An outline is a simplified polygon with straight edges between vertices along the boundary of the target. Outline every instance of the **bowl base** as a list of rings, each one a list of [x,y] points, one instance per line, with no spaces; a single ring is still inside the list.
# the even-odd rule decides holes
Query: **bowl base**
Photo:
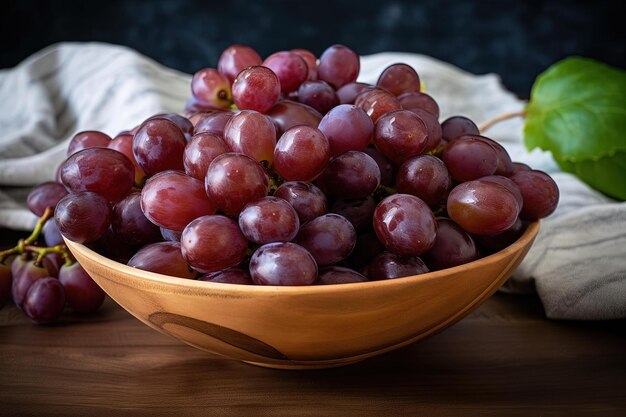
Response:
[[[320,363],[312,362],[309,364],[304,363],[284,364],[278,364],[268,363],[249,361],[242,361],[248,364],[265,368],[285,370],[317,370],[322,369],[335,368],[350,365],[361,361],[364,359],[358,359],[356,360],[347,360],[343,362],[337,363]]]

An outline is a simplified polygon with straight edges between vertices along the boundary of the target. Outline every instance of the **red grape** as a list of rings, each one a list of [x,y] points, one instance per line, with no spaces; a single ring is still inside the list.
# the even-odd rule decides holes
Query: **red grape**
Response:
[[[317,181],[318,186],[329,196],[351,199],[361,199],[366,197],[374,192],[380,184],[381,176],[379,166],[370,156],[363,152],[357,151],[348,151],[334,158],[318,178]]]
[[[371,280],[385,280],[417,275],[429,272],[429,270],[425,263],[419,257],[413,256],[403,256],[385,251],[374,257],[367,267],[367,277]]]
[[[436,101],[428,94],[417,91],[413,92],[409,92],[399,95],[398,99],[402,106],[406,110],[410,110],[419,109],[424,110],[428,112],[438,119],[440,115],[440,110],[438,105]]]
[[[90,243],[95,241],[104,235],[110,225],[111,213],[111,209],[106,199],[98,194],[91,192],[80,192],[69,194],[59,201],[55,210],[55,220],[61,233],[69,239],[78,243]]]
[[[363,109],[375,124],[381,116],[393,111],[402,109],[402,105],[394,95],[385,90],[379,88],[375,88],[370,90],[366,90],[357,97],[355,101],[355,105]]]
[[[27,197],[26,203],[29,209],[36,215],[41,217],[43,215],[46,208],[50,207],[54,208],[60,199],[67,195],[68,193],[67,189],[60,183],[53,181],[49,181],[38,185],[30,191]]]
[[[359,273],[351,269],[337,266],[331,266],[320,269],[318,278],[315,284],[318,285],[324,285],[343,284],[363,282],[368,281],[366,277]]]
[[[297,212],[288,202],[280,198],[271,196],[267,196],[246,205],[239,215],[238,223],[241,230],[245,237],[250,241],[257,244],[264,244],[274,242],[285,242],[294,239],[299,229],[300,224]]]
[[[296,244],[289,242],[279,242],[266,244],[257,249],[252,255],[249,266],[250,275],[254,283],[258,285],[267,285],[290,286],[309,285],[313,284],[317,277],[318,273],[318,267],[312,255],[304,248]]]
[[[112,137],[102,132],[96,131],[83,131],[75,134],[72,138],[68,146],[67,155],[68,157],[81,150],[94,147],[107,147]]]
[[[227,77],[230,81],[232,83],[241,71],[251,66],[257,65],[261,65],[262,60],[258,53],[252,48],[248,46],[235,44],[224,50],[219,58],[217,67],[218,71]]]
[[[66,300],[69,306],[74,310],[81,313],[90,313],[96,311],[103,303],[105,296],[104,292],[87,273],[79,263],[76,262],[70,265],[63,265],[60,270],[58,279],[63,286]]]
[[[298,54],[288,51],[281,51],[273,54],[266,58],[262,65],[271,69],[277,76],[280,82],[282,93],[289,93],[297,90],[300,85],[308,78],[308,67],[306,61]]]
[[[421,154],[425,149],[428,142],[428,131],[426,125],[419,116],[412,112],[407,110],[399,110],[384,115],[376,122],[374,136],[374,144],[379,151],[388,158],[398,164],[413,156]]]
[[[523,206],[521,210],[520,217],[525,220],[535,220],[546,217],[555,211],[559,200],[559,190],[557,185],[549,175],[539,170],[522,170],[509,177],[520,189],[523,199]]]
[[[442,138],[447,141],[450,141],[464,135],[479,135],[480,131],[474,122],[468,118],[463,116],[452,116],[444,121],[441,125],[442,129]]]
[[[420,198],[432,209],[436,210],[444,203],[452,183],[451,178],[445,164],[438,158],[431,155],[419,155],[407,159],[399,168],[396,179],[396,185],[398,193],[410,194]]]
[[[143,247],[128,261],[128,265],[136,268],[161,274],[173,276],[181,278],[192,279],[196,278],[196,272],[190,269],[188,264],[181,252],[181,243],[168,241],[166,242],[160,242],[149,244]]]
[[[274,150],[274,169],[285,180],[291,180],[312,181],[320,175],[330,160],[330,146],[327,138],[320,130],[306,125],[302,125],[293,127],[284,133],[278,141]]]
[[[179,127],[174,123],[166,119],[157,118],[155,119],[149,119],[143,123],[135,135],[133,141],[133,151],[136,160],[146,174],[150,176],[162,171],[171,169],[176,170],[184,170],[182,157],[187,142],[183,133]]]
[[[194,97],[197,101],[201,105],[213,108],[229,108],[232,102],[230,86],[230,80],[225,76],[213,68],[203,68],[194,74],[191,84],[191,90]]]
[[[397,64],[393,64],[384,69],[378,80],[376,85],[387,90],[391,93],[397,96],[407,93],[419,92],[421,87],[419,77],[416,71],[410,66],[406,64],[398,63]]]
[[[323,116],[315,109],[307,105],[289,100],[281,100],[268,111],[267,114],[273,121],[276,126],[278,135],[282,135],[286,131],[295,126],[300,125],[306,125],[312,127],[317,128]]]
[[[305,223],[328,212],[328,203],[325,195],[319,188],[312,184],[299,181],[292,181],[281,184],[275,192],[274,196],[285,200],[293,206],[297,213],[301,224]]]
[[[322,114],[325,114],[333,108],[339,105],[339,99],[335,91],[330,85],[323,81],[307,81],[300,85],[298,92],[298,101],[314,108]]]
[[[183,161],[186,174],[199,180],[204,181],[210,163],[219,155],[232,151],[221,136],[213,133],[205,132],[201,132],[193,136],[186,146],[183,157]]]
[[[348,257],[354,248],[356,241],[356,232],[353,226],[347,219],[340,215],[331,213],[320,216],[302,225],[294,242],[308,250],[313,256],[318,265],[332,265]]]
[[[479,258],[479,253],[473,240],[464,230],[451,220],[447,218],[441,217],[437,219],[437,236],[434,245],[422,257],[431,270],[439,270],[467,263]]]
[[[202,281],[218,283],[236,284],[245,285],[252,285],[254,284],[252,280],[248,271],[238,267],[232,267],[219,271],[206,274],[198,278],[199,281]]]
[[[229,148],[234,152],[241,153],[246,155],[258,161],[266,161],[272,164],[274,156],[274,149],[276,145],[276,130],[271,118],[261,113],[251,110],[242,110],[230,118],[225,127],[224,132],[224,140]]]
[[[351,49],[342,45],[333,45],[325,50],[320,57],[318,68],[318,78],[327,82],[336,88],[339,88],[348,83],[356,81],[360,68],[360,57]]]
[[[253,110],[264,113],[274,106],[280,97],[281,88],[279,79],[275,73],[270,69],[263,66],[252,66],[245,69],[238,74],[232,85],[232,94],[234,102],[240,110]]]
[[[345,104],[335,107],[326,114],[319,123],[319,130],[322,131],[329,141],[331,151],[331,155],[335,156],[351,150],[363,151],[370,142],[374,128],[374,124],[364,111],[357,106]]]

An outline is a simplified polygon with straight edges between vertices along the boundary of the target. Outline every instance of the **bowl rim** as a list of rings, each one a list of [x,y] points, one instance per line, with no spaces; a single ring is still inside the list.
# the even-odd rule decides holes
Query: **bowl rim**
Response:
[[[152,284],[169,287],[177,292],[188,292],[192,290],[214,295],[221,293],[228,296],[249,296],[255,294],[325,294],[350,292],[402,285],[409,285],[418,281],[435,280],[465,270],[469,270],[481,265],[493,264],[531,244],[539,230],[541,221],[537,220],[529,223],[521,236],[514,242],[502,250],[470,262],[453,267],[421,274],[392,279],[342,284],[291,286],[252,285],[219,283],[176,277],[139,269],[113,260],[102,255],[82,244],[63,238],[67,246],[74,256],[74,251],[104,267],[112,269],[129,279],[140,279]]]

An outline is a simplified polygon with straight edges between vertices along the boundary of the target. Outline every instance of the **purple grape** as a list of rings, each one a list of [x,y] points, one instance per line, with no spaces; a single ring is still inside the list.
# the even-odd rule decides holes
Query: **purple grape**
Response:
[[[440,159],[431,155],[419,155],[407,159],[399,168],[396,178],[396,185],[398,193],[410,194],[418,197],[428,204],[431,209],[436,210],[444,203],[451,186],[452,182],[451,178],[445,165]]]
[[[293,206],[297,213],[301,224],[305,223],[328,212],[328,203],[325,195],[319,188],[312,184],[298,181],[292,181],[281,184],[275,192],[274,196],[285,200]]]
[[[239,215],[239,226],[244,236],[250,241],[257,244],[264,244],[274,242],[281,242],[292,241],[298,232],[300,224],[297,212],[288,202],[280,198],[268,196],[252,202],[246,205]]]
[[[402,256],[389,252],[382,252],[375,257],[369,264],[367,268],[367,277],[371,280],[382,280],[399,278],[427,273],[429,270],[425,263],[419,257],[411,256]]]
[[[334,158],[318,178],[317,181],[318,186],[329,196],[351,199],[362,199],[373,193],[380,184],[381,178],[380,170],[377,163],[366,153],[358,151],[348,151]]]
[[[320,269],[318,278],[315,284],[318,285],[326,285],[343,284],[363,282],[367,282],[368,280],[365,276],[351,269],[337,266],[333,266]]]
[[[452,116],[444,121],[441,125],[442,131],[442,138],[447,141],[450,141],[464,135],[478,135],[481,133],[475,123],[468,118],[463,116]]]
[[[235,113],[231,111],[215,111],[210,113],[204,113],[204,116],[195,124],[194,133],[196,135],[200,133],[207,133],[219,136],[223,138],[225,126]]]
[[[370,142],[374,128],[373,122],[363,110],[357,106],[345,104],[333,108],[325,115],[319,123],[319,130],[323,132],[329,142],[331,150],[331,155],[335,156],[351,150],[364,150]]]
[[[14,260],[11,270],[13,278],[11,292],[14,303],[18,308],[23,309],[23,305],[27,293],[31,286],[37,281],[45,277],[50,277],[51,273],[46,267],[36,264],[34,260],[25,260],[19,257]]]
[[[438,270],[456,266],[470,262],[479,258],[479,253],[473,240],[463,229],[451,220],[447,218],[441,217],[437,219],[437,236],[434,244],[429,251],[422,255],[422,259],[424,260],[431,270]]]
[[[384,89],[397,96],[407,93],[419,92],[421,86],[419,77],[416,71],[409,65],[401,63],[393,64],[384,69],[378,80],[376,86]]]
[[[36,215],[41,217],[43,215],[46,208],[50,207],[54,208],[60,199],[67,195],[68,193],[67,189],[60,183],[53,181],[45,182],[34,187],[28,194],[26,203],[28,208]]]
[[[410,92],[399,95],[398,99],[402,106],[404,110],[409,110],[420,109],[426,111],[431,114],[437,119],[439,118],[440,114],[439,106],[435,100],[429,95],[418,91]]]
[[[83,131],[75,134],[72,138],[68,146],[67,155],[68,157],[81,150],[89,148],[98,147],[107,147],[109,142],[111,141],[111,137],[103,132],[95,131]]]
[[[181,252],[181,244],[177,242],[171,242],[160,242],[149,244],[143,247],[128,261],[128,265],[139,269],[181,278],[194,279],[197,273],[191,269]]]
[[[42,229],[42,232],[44,236],[44,240],[47,246],[52,247],[64,243],[61,233],[54,217],[52,217],[46,221]]]
[[[507,247],[518,239],[524,231],[524,225],[521,219],[518,217],[512,226],[500,233],[491,235],[472,235],[475,242],[491,251],[498,251]]]
[[[137,191],[131,193],[115,205],[112,211],[111,225],[113,230],[116,235],[130,245],[142,245],[160,240],[161,234],[158,226],[151,222],[144,214],[141,208],[141,204],[142,196],[141,192]]]
[[[384,156],[398,164],[413,156],[420,155],[426,148],[428,141],[428,131],[426,125],[419,116],[412,112],[407,110],[399,110],[386,114],[379,119],[375,126],[374,139],[374,143],[376,147]]]
[[[305,49],[297,48],[290,51],[296,54],[303,58],[307,65],[308,69],[307,81],[314,81],[318,79],[317,61],[317,57],[310,51]]]
[[[346,84],[356,81],[360,68],[360,57],[351,49],[342,45],[333,45],[325,50],[320,57],[318,67],[318,78],[327,82],[337,89]]]
[[[169,120],[161,118],[147,119],[140,127],[134,136],[133,143],[133,153],[137,162],[149,177],[159,172],[166,170],[184,170],[183,161],[183,154],[187,142],[181,129],[174,123]]]
[[[249,285],[253,285],[254,283],[251,278],[249,272],[241,268],[237,267],[232,267],[227,269],[216,272],[209,273],[202,276],[197,279],[201,281],[211,282],[232,284]]]
[[[311,106],[322,114],[325,114],[333,108],[339,105],[339,99],[334,89],[327,83],[323,81],[307,81],[300,85],[298,92],[298,101],[304,104]]]
[[[353,82],[344,85],[336,91],[340,104],[354,104],[358,96],[367,89],[372,89],[375,87],[367,83],[357,82]]]
[[[296,180],[303,181],[312,181],[320,175],[330,160],[330,145],[325,135],[319,130],[315,128],[307,126],[295,126],[284,133],[278,141],[274,150],[274,170],[284,179],[290,181]]]
[[[391,93],[386,90],[379,88],[375,88],[370,90],[365,90],[355,99],[355,105],[363,109],[375,124],[383,115],[391,112],[402,109],[402,106],[397,98]]]
[[[452,178],[460,182],[474,180],[484,176],[491,175],[495,173],[498,166],[498,158],[495,149],[487,143],[476,137],[467,136],[463,136],[450,142],[443,152],[442,158]]]
[[[63,286],[66,300],[69,306],[74,310],[81,313],[90,313],[98,310],[104,301],[105,295],[104,291],[98,286],[79,263],[76,262],[70,265],[64,265],[60,268],[58,279]]]
[[[187,118],[183,116],[176,113],[160,113],[148,118],[153,119],[160,118],[168,120],[176,124],[184,134],[186,140],[189,141],[194,133],[194,126],[191,121]]]
[[[355,247],[348,259],[348,264],[357,269],[363,268],[368,263],[377,255],[385,250],[384,246],[380,242],[373,231],[358,236]]]
[[[24,297],[23,308],[24,311],[30,319],[39,324],[48,324],[56,321],[63,311],[65,303],[65,295],[63,287],[57,278],[50,277],[44,277],[33,283]]]
[[[91,192],[80,192],[69,194],[59,201],[55,210],[55,220],[61,233],[69,239],[78,243],[90,243],[95,241],[102,237],[110,225],[111,213],[111,209],[107,200],[98,194]]]
[[[363,199],[353,200],[341,199],[337,199],[333,204],[330,211],[333,213],[338,214],[346,218],[354,227],[357,233],[364,233],[372,228],[372,218],[376,205],[375,200],[370,196]]]
[[[428,136],[424,152],[432,151],[436,151],[439,147],[442,142],[442,129],[437,117],[425,110],[419,109],[410,109],[410,111],[416,114],[424,123],[427,129]]]
[[[334,264],[348,257],[354,248],[356,241],[356,231],[350,222],[344,217],[337,214],[327,214],[316,218],[301,226],[300,230],[294,241],[306,249],[311,253],[318,265],[322,266]]]
[[[249,266],[250,276],[255,284],[260,285],[294,286],[307,285],[313,284],[317,278],[318,272],[318,267],[312,255],[303,247],[291,242],[281,242],[279,243],[272,243],[261,246],[252,255]]]
[[[268,111],[267,115],[271,117],[277,129],[277,133],[279,136],[288,130],[299,125],[306,125],[317,129],[323,116],[315,109],[307,105],[289,100],[281,100]]]
[[[369,147],[363,151],[367,154],[376,162],[379,167],[381,174],[381,185],[390,186],[394,185],[395,180],[396,172],[396,167],[392,161],[390,160],[379,151],[375,148]]]
[[[535,220],[546,217],[555,211],[559,200],[559,190],[557,185],[553,179],[547,174],[538,170],[522,170],[509,177],[520,189],[523,199],[523,206],[520,213],[520,217],[525,220]]]

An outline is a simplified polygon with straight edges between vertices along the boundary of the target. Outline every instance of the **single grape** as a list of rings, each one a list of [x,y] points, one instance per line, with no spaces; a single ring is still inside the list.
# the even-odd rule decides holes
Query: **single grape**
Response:
[[[470,136],[463,136],[450,142],[443,151],[442,158],[447,167],[449,172],[453,179],[461,182],[474,180],[484,176],[492,175],[496,172],[498,165],[498,156],[494,148],[484,141],[479,138]]]
[[[444,121],[441,125],[442,131],[442,138],[447,141],[450,141],[464,135],[479,135],[480,131],[474,122],[468,118],[463,116],[452,116]]]
[[[293,206],[297,213],[301,224],[305,223],[328,212],[328,203],[326,197],[322,191],[313,184],[299,181],[291,181],[282,183],[275,192],[274,196],[285,200]]]
[[[397,96],[407,93],[419,92],[421,86],[419,77],[416,71],[409,65],[401,63],[393,64],[384,69],[379,78],[376,85],[387,90],[391,93]]]
[[[314,108],[322,114],[325,114],[333,108],[339,105],[339,99],[334,89],[327,83],[323,81],[307,81],[300,85],[298,92],[298,101]]]
[[[314,81],[318,79],[317,61],[317,57],[310,51],[305,49],[297,48],[299,49],[292,49],[291,52],[296,54],[303,58],[306,63],[308,68],[307,81]]]
[[[89,191],[97,193],[109,201],[116,202],[125,196],[133,186],[134,180],[134,165],[126,156],[119,152],[108,148],[88,148],[75,153],[64,161],[61,168],[61,178],[64,185],[73,192]]]
[[[23,308],[24,311],[30,319],[39,324],[48,324],[56,321],[63,311],[65,304],[65,295],[63,287],[57,278],[50,277],[45,277],[34,282],[28,291],[24,299]]]
[[[201,105],[214,108],[229,108],[232,103],[232,99],[230,85],[230,80],[225,76],[213,68],[203,68],[195,73],[192,79],[191,86],[191,92],[195,98]]]
[[[317,128],[323,116],[315,109],[307,105],[297,102],[289,100],[281,100],[268,111],[267,114],[273,121],[276,127],[279,136],[288,130],[298,125],[306,125],[315,128]]]
[[[354,200],[342,199],[337,199],[333,204],[330,211],[333,213],[338,214],[346,218],[353,226],[357,233],[363,233],[369,231],[372,227],[372,218],[376,205],[376,201],[370,196],[366,197],[366,198]]]
[[[301,226],[294,242],[308,250],[313,256],[318,265],[322,266],[334,264],[348,257],[354,248],[356,241],[356,232],[353,226],[345,217],[330,213],[316,218]]]
[[[398,164],[413,156],[420,155],[426,148],[428,141],[428,131],[426,125],[419,116],[412,112],[407,110],[399,110],[384,115],[376,122],[374,134],[374,144],[379,151],[388,158]]]
[[[81,150],[94,147],[107,147],[111,139],[109,135],[99,131],[83,131],[75,134],[72,138],[69,143],[67,153],[68,157]]]
[[[447,210],[449,217],[466,231],[473,234],[488,235],[499,233],[507,229],[513,225],[519,214],[520,208],[513,193],[503,186],[494,182],[475,180],[462,183],[453,188],[448,197],[447,204]]]
[[[380,184],[381,178],[380,170],[377,163],[366,153],[358,151],[348,151],[334,158],[318,178],[317,181],[318,186],[329,196],[351,199],[361,199],[366,197],[374,192]]]
[[[363,151],[371,141],[374,125],[372,121],[362,109],[356,106],[345,104],[333,108],[323,117],[319,124],[319,130],[323,132],[329,142],[331,150],[331,155],[335,156],[351,150]]]
[[[123,134],[117,136],[110,141],[108,145],[108,148],[115,150],[123,154],[133,163],[134,169],[134,184],[138,186],[142,185],[145,180],[146,175],[142,168],[137,162],[133,152],[133,142],[134,136],[130,134]]]
[[[376,235],[383,245],[390,251],[398,255],[411,256],[418,256],[425,252],[433,246],[436,237],[437,229],[435,217],[426,203],[419,198],[408,194],[394,194],[383,199],[376,207],[373,218],[373,224]]]
[[[74,310],[81,313],[90,313],[98,310],[104,301],[105,296],[104,292],[87,273],[79,263],[76,262],[70,265],[63,265],[60,269],[58,279],[63,286],[66,300],[69,306]]]
[[[367,89],[368,91],[376,87],[369,84],[360,82],[353,82],[344,85],[336,91],[340,104],[354,104],[358,96]]]
[[[440,110],[438,105],[436,101],[429,95],[418,91],[410,92],[399,95],[398,99],[401,104],[403,109],[408,110],[420,109],[428,112],[438,119],[440,115]]]
[[[333,45],[325,50],[320,57],[318,67],[318,78],[327,82],[337,89],[348,83],[356,81],[360,68],[360,57],[351,49],[342,45]]]
[[[158,118],[154,119],[149,119],[143,123],[135,135],[133,141],[133,153],[137,162],[149,177],[159,172],[166,170],[183,170],[183,153],[187,142],[183,133],[179,127],[174,123],[166,119]]]
[[[149,220],[143,213],[141,206],[142,195],[140,191],[135,191],[128,195],[114,206],[112,211],[111,224],[114,233],[128,244],[133,245],[143,245],[161,240],[161,235],[159,227]],[[201,182],[200,184],[201,190],[203,190]]]
[[[194,130],[194,134],[205,133],[210,133],[219,136],[223,138],[225,126],[235,113],[231,111],[216,111],[211,113],[204,113],[204,115],[195,125]]]
[[[304,248],[296,244],[289,242],[280,242],[278,243],[269,243],[258,248],[252,255],[249,266],[250,275],[254,283],[258,285],[268,285],[289,286],[310,285],[314,283],[317,278],[318,272],[318,267],[312,255]]]
[[[214,133],[202,132],[193,136],[186,146],[183,156],[183,162],[186,174],[199,180],[204,181],[210,163],[219,155],[232,151],[220,135]]]
[[[18,308],[23,309],[23,305],[27,293],[31,286],[37,281],[45,277],[50,277],[51,273],[47,268],[42,265],[36,264],[34,260],[28,260],[18,257],[12,262],[17,265],[12,265],[11,272],[13,277],[12,282],[11,292],[14,303]]]
[[[546,217],[555,211],[557,207],[559,199],[559,190],[557,185],[553,179],[547,174],[538,170],[522,170],[509,177],[520,189],[523,199],[523,206],[519,216],[524,220],[528,220],[532,221]]]
[[[43,215],[46,208],[50,207],[54,208],[60,199],[67,195],[68,193],[67,189],[60,183],[53,181],[49,181],[38,185],[29,192],[26,202],[28,208],[36,215],[40,217]]]
[[[256,161],[248,156],[238,153],[227,153],[216,157],[210,165],[205,180],[205,191],[217,208],[229,215],[238,215],[245,205],[252,201],[267,195],[269,190],[269,180],[262,166]]]
[[[150,178],[146,183],[141,193],[141,208],[146,217],[155,225],[176,231],[182,231],[189,222],[201,216],[215,213],[216,205],[206,193],[203,182],[178,171],[164,171]]]
[[[479,253],[473,240],[463,229],[451,220],[440,216],[437,220],[437,235],[433,247],[423,254],[422,258],[431,270],[439,270],[452,267],[470,262],[479,258]]]
[[[58,226],[54,217],[52,217],[46,221],[42,229],[42,232],[44,236],[44,240],[47,246],[52,247],[64,243],[63,239]]]
[[[402,106],[398,99],[391,93],[381,88],[375,88],[370,90],[366,90],[357,97],[355,101],[355,105],[363,109],[375,124],[379,119],[380,117],[394,111],[402,109]]]
[[[268,56],[264,61],[262,65],[271,69],[277,76],[280,82],[281,90],[284,93],[289,93],[297,90],[303,82],[307,79],[309,71],[306,61],[298,54],[288,51],[280,51]]]
[[[266,112],[276,104],[280,96],[281,88],[279,79],[275,73],[269,68],[262,66],[251,66],[241,71],[235,79],[232,85],[232,94],[234,102],[240,110],[254,110],[262,113]]]
[[[222,215],[210,215],[200,217],[190,222],[183,231],[180,244],[183,258],[195,269],[203,273],[219,271],[236,265],[243,261],[248,247],[248,242],[235,221]]]
[[[445,164],[438,158],[431,155],[419,155],[407,159],[399,168],[396,178],[396,185],[398,193],[410,194],[420,198],[432,209],[435,210],[442,206],[451,187],[452,181]]]
[[[467,137],[477,138],[482,141],[488,144],[493,148],[496,153],[497,163],[495,174],[498,175],[508,177],[514,173],[514,167],[511,159],[508,153],[504,147],[497,142],[493,140],[483,136],[474,135],[472,136],[463,136],[458,139],[464,139]]]
[[[162,118],[170,121],[176,124],[180,128],[184,135],[187,142],[193,136],[194,132],[194,126],[191,121],[187,118],[183,116],[176,113],[159,113],[149,118],[149,119]]]
[[[497,234],[489,235],[473,235],[475,242],[491,251],[498,251],[507,247],[513,243],[521,236],[524,231],[524,225],[521,219],[518,217],[513,225],[504,231]]]
[[[223,51],[218,61],[217,67],[218,71],[227,77],[230,81],[232,83],[241,71],[251,66],[261,65],[262,60],[258,53],[251,47],[244,45],[235,44],[230,46]]]
[[[224,132],[224,140],[227,145],[233,152],[242,153],[258,161],[266,161],[272,164],[274,156],[274,148],[276,145],[276,130],[273,122],[270,117],[256,111],[250,110],[242,110],[230,118],[225,127]]]
[[[320,285],[346,284],[350,283],[367,282],[367,278],[361,274],[349,268],[335,266],[331,266],[320,269],[318,278],[315,284]]]
[[[198,278],[199,281],[222,283],[231,284],[250,285],[254,284],[252,280],[248,271],[238,267],[232,267],[219,271],[206,274]]]
[[[383,280],[399,278],[423,274],[429,272],[429,270],[425,263],[419,257],[413,256],[403,256],[385,251],[374,257],[367,267],[367,277],[371,280]]]
[[[111,213],[111,209],[106,199],[98,194],[91,192],[79,192],[69,194],[59,201],[55,210],[55,220],[61,233],[69,239],[78,243],[90,243],[95,241],[102,237],[110,225]]]
[[[239,215],[239,227],[246,238],[250,241],[257,244],[264,244],[274,242],[281,242],[292,241],[298,232],[300,224],[297,212],[288,202],[280,198],[271,196],[267,196],[246,205]]]
[[[139,250],[128,262],[129,266],[140,269],[157,273],[181,278],[192,279],[196,278],[196,272],[190,269],[188,264],[181,252],[181,242],[158,242],[146,245]]]
[[[437,151],[441,144],[442,140],[442,130],[441,126],[438,121],[437,117],[425,110],[421,109],[410,109],[410,111],[414,113],[423,121],[426,126],[428,134],[428,137],[424,152]]]
[[[393,185],[395,181],[396,171],[396,167],[392,161],[390,160],[374,147],[368,147],[363,151],[367,154],[376,162],[379,167],[381,174],[381,185],[389,186]]]
[[[327,138],[320,130],[306,125],[292,127],[282,135],[276,145],[274,152],[274,169],[283,179],[287,180],[312,181],[319,176],[327,165],[330,159],[330,146]]]

